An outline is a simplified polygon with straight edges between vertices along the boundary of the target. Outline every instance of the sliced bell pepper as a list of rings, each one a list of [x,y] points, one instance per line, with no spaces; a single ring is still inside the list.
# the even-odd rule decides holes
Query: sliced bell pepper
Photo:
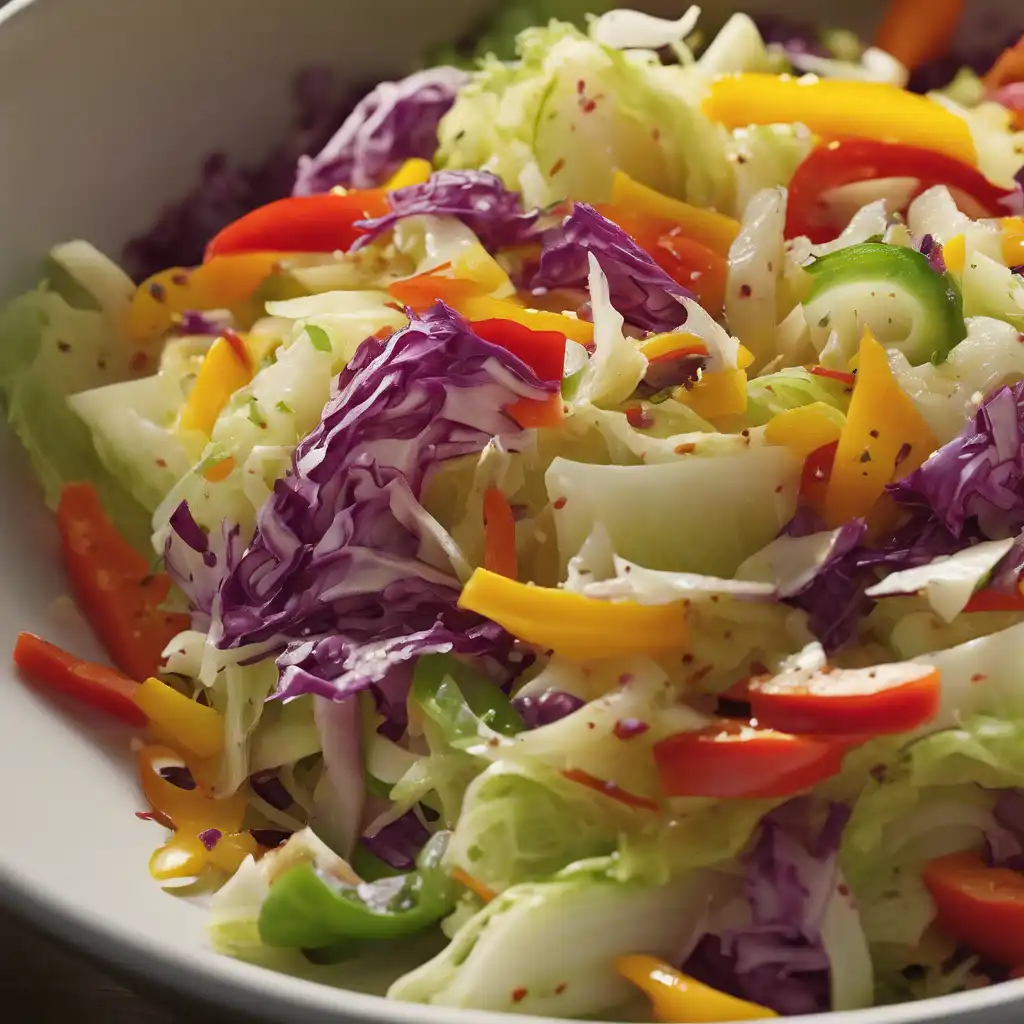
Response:
[[[840,772],[849,741],[835,737],[817,737],[794,735],[735,722],[724,722],[701,730],[676,734],[656,743],[653,752],[663,793],[670,797],[706,797],[720,799],[774,798],[793,796]]]
[[[875,45],[894,57],[910,70],[946,56],[950,51],[963,11],[965,0],[890,0],[884,17],[876,33]]]
[[[813,284],[805,303],[809,318],[816,317],[823,308],[831,312],[831,297],[849,286],[861,286],[878,298],[864,296],[861,300],[861,319],[870,322],[870,310],[880,321],[886,312],[884,303],[894,301],[891,297],[900,293],[915,311],[908,338],[899,346],[912,364],[917,365],[928,361],[941,362],[952,348],[965,338],[967,332],[959,290],[948,275],[936,274],[923,254],[905,247],[883,243],[867,242],[844,248],[820,258],[806,268]]]
[[[535,332],[556,332],[577,343],[585,346],[593,343],[593,323],[560,313],[526,308],[512,299],[497,299],[490,296],[474,296],[460,301],[459,305],[454,307],[468,319],[475,322],[494,319],[514,321]]]
[[[696,335],[685,332],[670,332],[651,337],[642,344],[640,351],[650,361],[669,356],[675,357],[692,354],[699,355],[708,355],[708,351],[705,341]]]
[[[555,393],[544,399],[536,400],[522,397],[506,407],[504,411],[523,429],[537,429],[558,427],[565,419],[565,410],[561,394]]]
[[[484,568],[491,572],[515,580],[518,576],[516,545],[516,527],[514,515],[508,501],[499,489],[492,487],[485,492],[483,504],[484,529],[485,533]]]
[[[1003,262],[1009,267],[1015,267],[1024,264],[1024,218],[1010,217],[1001,219],[1001,225],[1003,232]],[[956,235],[943,245],[942,254],[948,270],[959,278],[963,275],[966,252],[964,235]]]
[[[654,1019],[665,1024],[729,1024],[742,1021],[778,1018],[778,1014],[772,1010],[716,990],[680,972],[662,960],[645,954],[618,956],[613,963],[615,971],[650,998]]]
[[[837,220],[823,201],[823,195],[832,189],[855,182],[886,178],[914,178],[918,180],[915,196],[936,185],[945,185],[971,199],[978,209],[971,211],[972,216],[997,216],[1005,211],[1001,201],[1014,194],[991,183],[973,166],[932,149],[871,139],[854,138],[834,141],[813,150],[797,168],[789,185],[786,232],[788,238],[806,235],[815,243],[827,242],[836,237],[846,225],[845,221]]]
[[[481,338],[509,351],[531,368],[539,379],[546,382],[562,380],[565,362],[566,337],[554,331],[541,331],[526,327],[513,320],[489,319],[473,322],[473,331]]]
[[[815,376],[819,376],[828,379],[835,380],[851,388],[856,384],[856,375],[851,372],[847,372],[830,368],[824,366],[816,365],[809,368],[809,373]]]
[[[624,207],[611,204],[598,204],[599,212],[625,231],[672,279],[693,293],[704,308],[713,314],[719,313],[724,305],[725,288],[728,275],[728,264],[726,258],[707,245],[687,235],[687,229],[669,220],[657,219]]]
[[[213,708],[190,699],[159,679],[149,677],[135,690],[133,699],[149,720],[151,727],[165,741],[201,759],[209,759],[220,753],[224,745],[224,725],[222,716]]]
[[[829,527],[836,527],[858,516],[866,515],[882,495],[886,485],[916,469],[939,445],[937,438],[893,376],[884,349],[866,330],[859,349],[857,379],[846,420],[837,448],[825,497],[825,517]]]
[[[819,512],[823,510],[829,482],[839,441],[833,441],[815,449],[806,456],[802,470],[799,492],[799,498],[802,503]]]
[[[260,252],[221,256],[195,268],[174,267],[155,274],[140,285],[133,296],[125,327],[128,339],[137,344],[144,345],[159,340],[171,329],[177,316],[187,311],[233,308],[252,296],[263,281],[273,273],[282,258],[282,252]]]
[[[415,276],[394,282],[388,286],[388,292],[396,301],[418,313],[422,313],[440,301],[457,310],[469,299],[488,294],[478,282],[453,276],[451,263],[446,263]]]
[[[15,664],[27,674],[31,680],[45,688],[62,693],[136,727],[146,725],[146,716],[133,699],[140,684],[111,668],[83,660],[29,633],[22,632],[18,635],[13,656]]]
[[[239,335],[232,333],[216,339],[205,356],[191,391],[181,410],[178,425],[181,431],[197,431],[209,438],[221,412],[235,392],[251,382],[253,374],[252,362],[244,341]]]
[[[927,863],[921,875],[935,905],[937,925],[948,936],[968,946],[971,950],[1000,964],[1011,966],[1024,962],[1024,875],[1020,871],[987,866],[977,851],[967,851],[938,858]]]
[[[615,171],[612,183],[611,204],[627,212],[666,221],[681,229],[683,236],[701,244],[720,256],[727,257],[731,246],[740,231],[739,221],[710,209],[695,206],[677,199],[666,196],[634,180],[623,172]]]
[[[116,666],[130,678],[139,681],[157,673],[164,649],[174,636],[189,627],[188,615],[165,612],[160,608],[170,592],[170,579],[164,574],[153,574],[143,557],[120,536],[103,510],[95,490],[91,485],[82,483],[64,486],[56,513],[63,557],[78,605],[101,641]]]
[[[769,444],[786,447],[801,459],[806,459],[815,451],[824,446],[837,443],[840,437],[845,419],[842,413],[823,402],[815,402],[808,405],[783,411],[772,418],[765,427],[764,440]]]
[[[544,649],[552,649],[567,657],[580,660],[606,658],[635,653],[652,653],[684,650],[690,645],[685,601],[661,605],[642,605],[632,601],[612,602],[597,600],[563,590],[516,582],[478,568],[465,586],[459,600],[459,607],[474,611],[500,624],[516,637]]]
[[[763,726],[788,732],[818,735],[879,735],[907,732],[929,721],[938,711],[941,692],[939,671],[930,666],[907,662],[853,669],[794,670],[771,677],[750,680],[746,695],[754,718]]]
[[[344,191],[317,195],[289,197],[269,203],[243,216],[219,232],[208,244],[205,253],[205,263],[216,257],[239,253],[266,252],[289,253],[302,252],[311,253],[345,251],[365,232],[355,226],[357,222],[385,216],[390,210],[384,189]]]
[[[411,158],[405,161],[402,165],[384,185],[384,192],[390,192],[414,185],[426,183],[434,172],[430,161],[420,158]]]
[[[966,121],[932,100],[885,83],[833,79],[799,78],[763,73],[723,75],[712,83],[703,105],[705,115],[729,128],[738,128],[753,124],[802,123],[819,135],[829,138],[853,136],[907,144],[941,152],[972,165],[977,163],[976,150]]]
[[[304,863],[287,871],[274,882],[261,908],[258,923],[260,938],[269,946],[283,948],[320,949],[351,939],[393,939],[422,932],[452,911],[455,901],[455,884],[441,863],[446,845],[446,834],[438,833],[428,843],[418,860],[416,870],[404,876],[356,886],[321,873],[311,863]]]
[[[1017,612],[1024,612],[1024,593],[1020,592],[1019,586],[1013,593],[1005,593],[989,588],[984,588],[975,592],[963,610],[967,613],[1000,612],[1008,611]]]
[[[737,368],[704,373],[694,385],[677,387],[673,392],[674,399],[687,406],[700,416],[713,423],[745,413],[747,406],[747,376],[744,370]]]

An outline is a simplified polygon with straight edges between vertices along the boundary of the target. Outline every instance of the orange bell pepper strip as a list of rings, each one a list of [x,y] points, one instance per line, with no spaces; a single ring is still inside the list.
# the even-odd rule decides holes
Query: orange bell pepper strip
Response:
[[[228,332],[223,336],[216,339],[205,356],[196,380],[179,416],[179,429],[186,431],[198,431],[209,437],[222,410],[235,392],[249,383],[253,375],[252,361],[243,339],[233,332]]]
[[[422,313],[441,300],[456,310],[467,300],[487,293],[477,282],[452,276],[452,264],[448,262],[412,277],[394,282],[388,286],[388,292],[396,301],[418,313]]]
[[[703,105],[704,114],[729,128],[738,128],[753,124],[802,123],[818,135],[829,138],[856,136],[906,144],[945,153],[971,165],[977,165],[977,154],[967,122],[935,101],[885,83],[813,78],[807,79],[763,73],[723,75],[711,84]]]
[[[553,393],[545,399],[537,400],[522,397],[505,407],[504,411],[523,429],[538,429],[559,427],[565,418],[565,407],[560,393]]]
[[[611,204],[625,213],[667,222],[680,229],[683,236],[701,244],[720,256],[727,257],[732,243],[739,234],[740,224],[735,219],[706,208],[698,207],[664,195],[634,180],[623,172],[618,171],[613,175]]]
[[[163,651],[172,638],[189,626],[189,616],[167,612],[160,609],[170,590],[170,579],[164,574],[153,574],[144,558],[120,536],[103,510],[94,488],[85,483],[67,485],[62,492],[57,512],[62,552],[77,603],[117,667],[133,680],[141,680],[157,673]]]
[[[15,664],[41,687],[62,693],[136,727],[143,727],[148,719],[133,698],[140,684],[111,668],[81,659],[30,633],[22,632],[18,636],[13,655]]]
[[[993,64],[983,78],[983,82],[988,90],[995,90],[1007,84],[1024,81],[1024,33],[1021,37],[1013,46],[1007,48]]]
[[[945,56],[949,51],[964,9],[964,0],[891,0],[875,38],[875,45],[894,57],[911,70]]]
[[[825,498],[825,519],[830,527],[836,527],[858,516],[867,515],[884,492],[886,485],[905,476],[918,467],[939,446],[939,442],[910,399],[899,386],[892,374],[885,351],[869,331],[865,331],[858,354],[858,373],[847,417],[838,443]]]
[[[518,578],[518,571],[516,547],[516,526],[514,516],[508,501],[499,489],[493,487],[484,492],[483,511],[485,536],[484,567],[489,571],[514,580]]]
[[[288,197],[257,208],[226,227],[211,240],[206,249],[204,261],[209,262],[219,256],[251,252],[305,253],[347,251],[364,232],[355,226],[357,222],[385,216],[390,210],[384,189],[337,191],[317,195]]]
[[[125,327],[128,339],[137,345],[145,345],[161,339],[173,326],[177,317],[187,311],[232,308],[250,298],[263,281],[273,273],[283,254],[277,252],[257,252],[219,257],[196,268],[174,267],[155,274],[140,285],[133,296]]]

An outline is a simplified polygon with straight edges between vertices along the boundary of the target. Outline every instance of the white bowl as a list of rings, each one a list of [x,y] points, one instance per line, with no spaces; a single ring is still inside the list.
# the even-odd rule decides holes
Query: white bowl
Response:
[[[0,14],[0,295],[32,285],[40,255],[55,241],[84,236],[116,257],[125,238],[148,223],[162,204],[191,182],[201,157],[215,147],[248,159],[261,153],[288,123],[288,81],[301,66],[328,61],[356,81],[404,71],[427,45],[456,36],[487,3],[478,0],[171,0],[14,0]],[[127,733],[24,686],[6,661],[0,671],[0,782],[4,793],[0,861],[0,895],[6,903],[49,931],[136,976],[274,1019],[312,1022],[344,1019],[446,1024],[508,1020],[497,1015],[406,1005],[371,996],[395,966],[382,965],[342,979],[355,991],[334,988],[216,956],[204,944],[202,910],[166,894],[149,879],[146,861],[162,835],[158,826],[135,818],[142,804],[130,762]],[[100,655],[95,643],[60,598],[66,591],[51,523],[15,442],[0,430],[0,472],[6,484],[0,508],[0,652],[11,651],[18,629],[33,630],[87,656]],[[925,1003],[803,1020],[809,1024],[890,1024],[931,1020],[1014,1021],[1024,1014],[1023,981]],[[809,2],[745,4],[747,8],[821,9]],[[880,4],[857,4],[856,20],[870,20]],[[664,2],[646,5],[667,14],[683,5]],[[1019,0],[984,4],[1008,10]]]

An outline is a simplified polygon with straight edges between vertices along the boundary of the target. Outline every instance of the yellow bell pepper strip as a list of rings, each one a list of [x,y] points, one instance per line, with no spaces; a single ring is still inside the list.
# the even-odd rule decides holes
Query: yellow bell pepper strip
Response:
[[[684,236],[700,243],[719,255],[728,256],[729,250],[740,229],[739,222],[716,211],[695,206],[664,195],[634,180],[623,172],[617,170],[613,177],[611,203],[628,211],[672,222],[680,227]]]
[[[742,1000],[714,989],[678,971],[665,962],[653,956],[638,954],[617,957],[613,964],[617,973],[636,986],[650,998],[655,1020],[669,1024],[728,1024],[741,1021],[777,1018],[778,1014],[768,1008]]]
[[[196,876],[210,862],[236,867],[245,856],[237,856],[243,849],[254,850],[244,839],[234,839],[241,829],[247,803],[246,794],[240,791],[223,800],[212,797],[196,782],[196,773],[170,748],[151,743],[139,751],[139,776],[143,792],[159,820],[176,831],[150,858],[150,874],[160,880]],[[212,840],[211,830],[229,838],[228,844],[215,861],[210,856],[210,849],[200,836]]]
[[[886,485],[916,469],[939,446],[939,442],[910,399],[902,390],[892,374],[885,351],[869,331],[865,331],[859,350],[857,379],[846,420],[839,441],[825,497],[825,519],[830,527],[836,527],[858,516],[867,515],[882,495]]]
[[[713,423],[733,416],[742,415],[747,409],[747,376],[744,370],[736,368],[706,373],[690,387],[681,386],[672,391],[675,400],[687,406],[700,416]]]
[[[405,161],[395,174],[385,183],[384,190],[390,192],[414,185],[426,183],[434,171],[430,161],[420,158],[412,158]]]
[[[198,703],[156,678],[150,676],[134,691],[133,698],[136,704],[148,718],[152,729],[158,730],[161,737],[167,742],[203,760],[214,757],[224,749],[224,725],[222,716],[214,708]]]
[[[875,46],[890,54],[911,71],[947,55],[950,51],[966,0],[891,0],[876,35]]]
[[[640,350],[645,357],[650,361],[669,356],[676,356],[690,354],[708,354],[706,343],[699,336],[686,332],[670,332],[653,336],[642,344]]]
[[[643,605],[630,601],[613,602],[593,599],[559,589],[519,583],[478,567],[464,587],[458,605],[495,621],[516,637],[545,650],[553,650],[571,659],[582,660],[608,658],[636,653],[653,653],[685,650],[690,645],[685,601],[661,605]]]
[[[837,442],[840,438],[845,418],[839,411],[823,402],[815,402],[805,406],[786,410],[773,417],[765,427],[765,440],[768,444],[786,447],[801,459],[806,459],[811,453],[824,446]]]
[[[1009,267],[1016,267],[1024,264],[1024,218],[1008,217],[1000,221],[1003,232],[1003,263]],[[958,277],[962,277],[965,260],[965,239],[963,235],[957,235],[942,246],[942,253],[947,269]]]
[[[494,319],[514,321],[534,331],[554,331],[581,345],[588,345],[593,342],[593,324],[565,314],[528,308],[511,299],[497,299],[490,296],[475,295],[461,300],[453,307],[470,321],[482,321]]]
[[[219,257],[196,268],[174,267],[152,276],[139,286],[134,296],[127,316],[126,334],[133,343],[143,345],[159,340],[172,326],[176,317],[186,311],[231,308],[248,299],[265,279],[272,275],[283,254],[274,252],[257,252]]]
[[[758,73],[724,75],[712,83],[703,105],[704,114],[731,129],[754,124],[801,122],[818,135],[830,138],[852,136],[904,143],[945,153],[973,166],[977,163],[976,150],[966,121],[934,101],[887,84],[834,79],[800,78]]]
[[[252,380],[253,368],[244,340],[232,331],[214,341],[205,357],[191,392],[181,411],[179,418],[179,429],[183,431],[198,431],[209,437],[219,415],[234,393]]]

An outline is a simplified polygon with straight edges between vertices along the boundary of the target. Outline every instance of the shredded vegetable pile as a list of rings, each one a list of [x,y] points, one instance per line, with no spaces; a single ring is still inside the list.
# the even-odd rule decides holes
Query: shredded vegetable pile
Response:
[[[483,36],[483,60],[426,68],[303,122],[303,143],[282,148],[288,196],[254,172],[237,192],[196,193],[130,249],[141,284],[82,240],[53,248],[39,286],[0,313],[0,395],[57,519],[71,588],[116,667],[92,664],[27,633],[14,652],[27,680],[86,702],[130,726],[153,842],[152,877],[182,895],[213,895],[208,934],[215,950],[269,965],[393,964],[390,998],[429,1004],[569,1017],[746,1020],[921,999],[1005,980],[1024,967],[1024,41],[924,93],[907,89],[946,63],[959,6],[904,3],[893,4],[874,44],[735,15],[709,40],[693,7],[674,22],[620,9],[570,25],[536,4]]]

